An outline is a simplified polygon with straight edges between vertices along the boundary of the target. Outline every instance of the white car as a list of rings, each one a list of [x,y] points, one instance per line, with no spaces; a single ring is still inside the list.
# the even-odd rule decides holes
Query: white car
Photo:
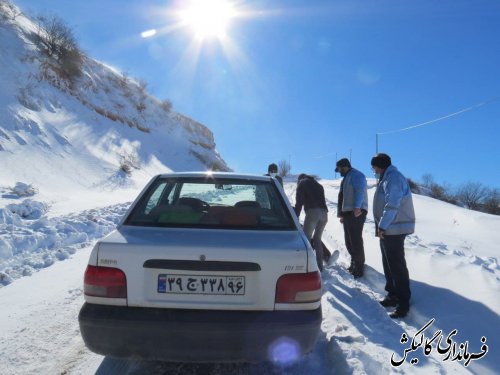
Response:
[[[322,320],[321,305],[322,283],[314,253],[282,188],[273,177],[222,173],[200,172],[163,174],[153,178],[133,204],[116,230],[97,243],[90,256],[84,279],[85,302],[79,314],[80,330],[86,345],[93,352],[113,357],[188,362],[228,362],[293,361],[314,348]]]

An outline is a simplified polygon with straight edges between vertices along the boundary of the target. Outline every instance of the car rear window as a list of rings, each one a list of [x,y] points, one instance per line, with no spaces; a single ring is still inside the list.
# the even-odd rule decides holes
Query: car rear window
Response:
[[[269,181],[258,181],[234,179],[196,178],[177,178],[159,177],[154,182],[145,192],[124,222],[125,225],[160,227],[178,227],[265,230],[294,230],[295,226],[290,213],[276,185]]]

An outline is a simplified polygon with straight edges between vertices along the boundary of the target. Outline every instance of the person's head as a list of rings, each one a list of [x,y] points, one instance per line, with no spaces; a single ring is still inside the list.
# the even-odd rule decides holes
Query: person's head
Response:
[[[392,164],[390,156],[384,153],[377,153],[371,160],[371,162],[372,168],[376,175],[379,176],[383,175],[383,174],[388,167]]]
[[[300,173],[302,174],[299,174],[298,179],[297,181],[299,182],[304,179],[308,177],[308,175],[304,173]]]
[[[278,171],[278,166],[274,163],[273,163],[268,166],[268,173],[273,177],[275,177],[277,175]]]
[[[336,164],[335,172],[339,173],[342,175],[340,176],[345,176],[349,171],[352,168],[350,162],[347,158],[343,158],[339,160],[338,160]]]

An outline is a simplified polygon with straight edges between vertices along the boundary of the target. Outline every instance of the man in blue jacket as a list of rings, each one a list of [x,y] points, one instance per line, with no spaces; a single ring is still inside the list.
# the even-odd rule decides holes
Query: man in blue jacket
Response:
[[[340,173],[343,179],[339,189],[337,215],[339,217],[344,229],[345,245],[351,257],[351,261],[348,270],[355,278],[362,277],[365,263],[365,255],[362,234],[368,208],[367,185],[365,174],[351,167],[350,162],[346,157],[337,161],[335,172]]]
[[[379,181],[374,197],[373,206],[373,212],[376,228],[376,235],[380,240],[380,246],[382,254],[383,267],[386,280],[385,289],[388,293],[384,300],[379,302],[385,307],[393,306],[397,308],[389,315],[393,318],[402,318],[406,316],[409,310],[409,304],[411,296],[409,274],[405,259],[404,245],[405,237],[415,231],[415,216],[411,191],[406,178],[391,164],[391,159],[388,154],[379,153],[372,158],[371,165]]]

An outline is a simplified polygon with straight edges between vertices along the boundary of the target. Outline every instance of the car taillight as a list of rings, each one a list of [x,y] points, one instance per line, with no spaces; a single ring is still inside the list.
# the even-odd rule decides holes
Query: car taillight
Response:
[[[315,302],[320,300],[322,291],[320,272],[311,272],[313,273],[295,274],[285,274],[278,279],[276,287],[276,294],[275,303],[296,303]]]
[[[88,265],[84,277],[84,294],[90,296],[113,298],[126,298],[127,296],[126,274],[120,269],[108,267],[103,267]]]

